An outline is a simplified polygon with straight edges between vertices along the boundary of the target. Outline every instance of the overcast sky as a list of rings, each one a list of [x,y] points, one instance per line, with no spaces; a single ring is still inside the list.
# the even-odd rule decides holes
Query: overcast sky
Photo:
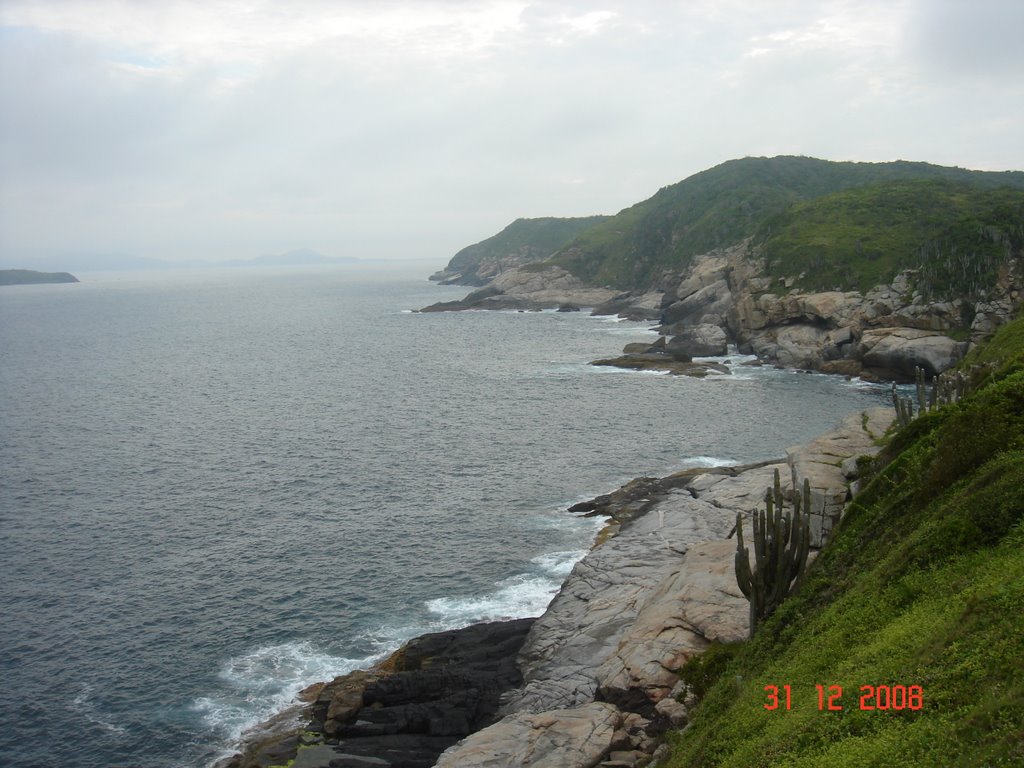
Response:
[[[652,195],[659,188],[731,158],[796,153],[837,160],[916,160],[988,170],[1024,169],[1024,3],[1019,0],[727,0],[595,2],[240,0],[0,0],[0,260],[8,263],[55,255],[121,253],[160,259],[235,259],[305,247],[333,256],[432,258],[443,264],[459,248],[493,234],[517,217],[610,214]]]

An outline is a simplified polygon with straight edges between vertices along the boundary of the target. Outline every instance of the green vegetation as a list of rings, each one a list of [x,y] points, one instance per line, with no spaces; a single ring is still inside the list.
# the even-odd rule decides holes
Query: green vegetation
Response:
[[[50,273],[24,269],[6,269],[0,271],[0,285],[36,284],[49,283],[74,283],[79,282],[77,278],[70,274],[65,272]]]
[[[804,157],[776,157],[733,160],[694,175],[587,229],[551,259],[587,281],[628,289],[655,286],[665,270],[679,271],[687,266],[695,255],[736,244],[749,237],[766,236],[776,230],[765,230],[766,221],[783,214],[795,204],[857,187],[924,180],[989,189],[1006,186],[1024,190],[1024,172],[987,173],[911,162],[873,163],[832,162]],[[956,241],[960,229],[954,229],[947,244],[937,223],[925,229],[939,239],[940,261]],[[926,239],[911,239],[908,259],[914,258]],[[785,260],[787,254],[776,248],[776,260]]]
[[[708,689],[687,730],[672,736],[671,766],[865,766],[872,765],[969,766],[1024,765],[1024,509],[1024,318],[1005,327],[967,364],[998,363],[987,382],[954,404],[922,415],[894,434],[876,464],[873,478],[848,511],[830,543],[807,570],[801,588],[764,623],[752,640],[718,652],[716,664],[697,662],[682,673]],[[780,705],[768,711],[765,686],[778,686]],[[784,689],[790,686],[791,708],[786,710]]]
[[[770,616],[790,593],[795,580],[801,575],[806,565],[810,540],[810,488],[808,479],[804,480],[802,494],[794,495],[792,515],[785,511],[779,472],[776,468],[773,488],[768,490],[765,498],[766,510],[755,510],[752,516],[754,566],[752,570],[749,551],[744,545],[742,513],[736,515],[737,550],[735,558],[735,570],[738,585],[750,604],[750,632],[752,637],[760,623]]]
[[[948,181],[918,180],[869,185],[794,204],[785,211],[763,221],[755,240],[762,245],[769,275],[800,277],[793,285],[806,290],[868,290],[874,286],[890,282],[901,268],[921,269],[915,288],[927,298],[965,297],[976,301],[994,286],[998,269],[1024,247],[1024,190],[1008,188],[988,189]]]
[[[458,282],[468,285],[481,285],[487,280],[477,279],[477,270],[486,262],[509,260],[519,265],[545,259],[566,245],[581,232],[605,220],[605,215],[591,217],[518,219],[497,234],[480,242],[462,249],[451,259],[446,269],[447,273],[459,273],[463,276]]]

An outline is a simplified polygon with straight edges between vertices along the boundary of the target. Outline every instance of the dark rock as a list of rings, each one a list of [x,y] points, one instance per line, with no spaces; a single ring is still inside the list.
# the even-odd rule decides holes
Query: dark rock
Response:
[[[666,352],[674,356],[700,357],[725,355],[727,351],[727,338],[725,332],[718,326],[707,324],[702,324],[683,329],[666,344]]]
[[[623,354],[645,354],[651,351],[651,345],[645,342],[633,342],[625,345],[622,350]]]
[[[659,353],[643,353],[641,354],[629,354],[614,358],[591,361],[590,365],[617,367],[634,370],[665,371],[673,375],[684,375],[701,378],[705,377],[709,374],[730,374],[731,372],[727,366],[716,363],[696,363],[686,359],[681,359]]]
[[[559,312],[580,312],[580,307],[574,304],[567,303],[559,306],[557,310]]]
[[[371,766],[398,768],[431,768],[443,750],[494,721],[501,695],[521,684],[522,677],[515,659],[534,620],[530,618],[472,625],[462,629],[425,635],[410,641],[375,670],[353,672],[324,685],[309,708],[304,732],[323,735],[323,743],[305,747],[296,734],[258,745],[224,765],[234,768],[248,768],[287,763],[298,755],[304,768],[364,768]]]
[[[439,302],[419,310],[419,312],[427,312],[460,311],[477,308],[482,308],[482,304],[486,301],[492,299],[501,295],[501,291],[493,287],[489,286],[472,292],[460,300],[445,302]]]

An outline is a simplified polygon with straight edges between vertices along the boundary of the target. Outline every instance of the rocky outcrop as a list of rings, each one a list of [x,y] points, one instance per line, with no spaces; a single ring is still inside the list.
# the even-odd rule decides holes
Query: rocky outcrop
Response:
[[[610,289],[590,286],[560,267],[551,266],[544,268],[528,267],[509,270],[498,275],[485,287],[470,294],[461,301],[442,302],[423,308],[420,312],[457,311],[472,309],[499,310],[535,310],[555,308],[565,305],[593,307],[603,304],[615,296],[616,292]]]
[[[438,766],[615,766],[636,764],[638,752],[652,751],[663,728],[685,724],[687,713],[675,670],[711,642],[739,640],[748,634],[749,606],[737,587],[734,568],[736,514],[747,515],[763,505],[763,496],[777,469],[782,477],[810,478],[818,546],[839,517],[860,457],[877,452],[875,441],[891,423],[891,409],[875,409],[846,418],[834,431],[787,452],[787,459],[736,468],[687,470],[665,478],[639,478],[614,493],[574,506],[574,511],[611,514],[617,530],[577,564],[545,614],[534,624],[519,655],[524,685],[503,697],[502,720],[448,749]],[[524,748],[519,745],[542,743],[544,748]],[[553,728],[568,730],[556,739]]]
[[[846,418],[834,431],[787,451],[787,457],[738,467],[686,469],[663,478],[638,478],[612,493],[573,506],[574,513],[609,515],[610,521],[593,550],[577,564],[542,618],[479,625],[417,638],[372,671],[355,672],[311,689],[305,728],[281,732],[222,764],[219,768],[253,768],[282,763],[311,768],[423,767],[458,768],[624,767],[646,762],[665,728],[685,725],[688,707],[675,670],[714,641],[736,641],[748,635],[749,606],[737,587],[734,566],[736,517],[758,509],[777,469],[783,478],[810,478],[816,547],[840,517],[861,457],[877,452],[875,441],[891,422],[891,409],[875,409]]]
[[[724,356],[727,352],[727,339],[725,331],[719,326],[707,323],[703,323],[684,328],[666,344],[665,352],[674,357],[682,356],[686,358],[716,356]]]
[[[637,294],[630,292],[618,294],[608,301],[594,308],[592,312],[593,316],[617,316],[627,320],[640,321],[655,321],[660,319],[663,294],[661,291],[650,291]]]
[[[304,713],[305,727],[300,731],[290,729],[251,744],[245,752],[219,764],[218,768],[258,768],[292,761],[307,768],[354,768],[400,766],[407,768],[430,768],[446,748],[494,721],[501,694],[522,682],[515,658],[534,619],[476,624],[462,629],[425,635],[411,641],[376,668],[344,675],[316,689],[313,700]]]
[[[693,334],[685,340],[674,339],[668,344],[663,336],[653,343],[635,342],[624,345],[622,356],[592,361],[591,365],[616,367],[633,370],[662,371],[674,375],[683,375],[700,378],[710,375],[727,375],[732,372],[726,364],[713,361],[694,362],[692,358],[696,355],[724,354],[726,350],[725,333],[715,326],[703,326],[708,335]]]
[[[933,377],[955,365],[967,351],[968,343],[955,341],[939,333],[911,328],[883,328],[864,330],[857,346],[857,351],[865,368],[884,378],[911,380],[917,367],[922,367],[927,377]]]
[[[970,346],[959,339],[970,335],[974,343],[1011,318],[1021,299],[1020,281],[1011,268],[1002,276],[993,296],[973,304],[962,298],[928,300],[915,290],[917,271],[904,269],[890,284],[877,286],[864,294],[856,291],[829,291],[802,293],[792,288],[796,278],[774,281],[768,277],[757,251],[747,242],[731,248],[697,257],[690,266],[664,294],[660,331],[670,338],[669,349],[676,345],[685,351],[694,334],[706,335],[706,325],[718,326],[744,353],[754,353],[761,360],[788,367],[848,375],[860,375],[870,379],[912,380],[919,365],[930,378],[955,365]]]

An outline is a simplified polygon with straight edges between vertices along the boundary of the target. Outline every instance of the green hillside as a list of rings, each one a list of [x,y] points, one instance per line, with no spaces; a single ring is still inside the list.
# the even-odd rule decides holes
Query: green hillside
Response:
[[[470,285],[481,285],[487,280],[477,280],[477,271],[485,262],[510,259],[522,264],[545,259],[572,241],[578,234],[608,218],[604,215],[591,217],[518,219],[494,236],[460,250],[450,261],[445,272],[462,276],[458,283]]]
[[[918,288],[928,297],[944,297],[951,294],[977,297],[994,285],[998,268],[1024,248],[1024,189],[1005,187],[993,189],[961,183],[919,180],[891,182],[854,188],[790,206],[782,213],[768,218],[760,227],[754,241],[762,244],[769,274],[777,277],[802,275],[795,285],[806,290],[854,289],[865,291],[876,285],[890,282],[901,268],[921,268]]]
[[[1001,362],[987,384],[960,402],[919,418],[890,439],[871,481],[847,513],[834,538],[808,570],[802,588],[744,644],[717,647],[688,666],[685,675],[709,688],[687,729],[672,736],[671,766],[693,768],[700,766],[995,766],[1024,765],[1024,396],[1024,318],[1002,328],[974,360]],[[765,685],[790,686],[792,707],[767,711]],[[829,711],[830,686],[841,686],[840,709]],[[820,710],[816,685],[824,686]]]
[[[693,256],[715,249],[730,246],[759,233],[766,220],[783,212],[793,204],[859,186],[919,179],[967,183],[987,189],[1006,185],[1024,189],[1024,172],[991,173],[902,161],[887,163],[834,162],[804,157],[776,157],[733,160],[694,175],[586,230],[551,260],[590,282],[622,288],[644,288],[654,284],[665,269],[679,270],[685,267]]]

